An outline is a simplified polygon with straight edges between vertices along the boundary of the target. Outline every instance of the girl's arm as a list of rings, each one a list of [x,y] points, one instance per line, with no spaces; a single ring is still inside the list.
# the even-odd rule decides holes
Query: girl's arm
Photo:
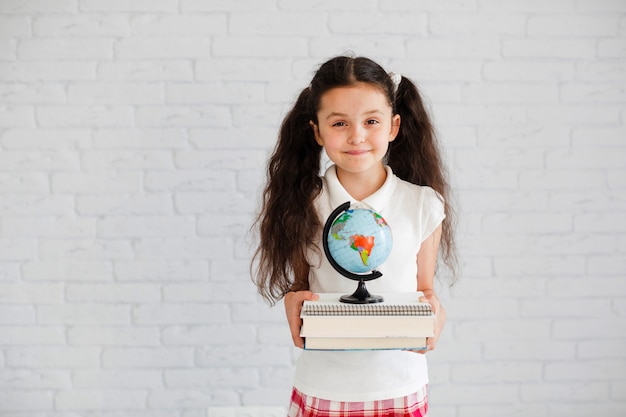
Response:
[[[285,311],[293,342],[296,347],[303,348],[304,346],[304,341],[302,337],[300,337],[300,331],[302,324],[300,314],[304,300],[315,300],[320,297],[316,294],[306,290],[304,291],[289,291],[284,297],[284,303]]]
[[[434,290],[434,277],[438,250],[442,232],[442,225],[440,224],[436,229],[422,244],[417,256],[418,271],[417,276],[417,290],[424,293],[423,299],[431,304],[436,316],[434,336],[427,339],[427,346],[426,350],[418,351],[423,354],[435,348],[437,341],[446,321],[446,313],[437,296]]]

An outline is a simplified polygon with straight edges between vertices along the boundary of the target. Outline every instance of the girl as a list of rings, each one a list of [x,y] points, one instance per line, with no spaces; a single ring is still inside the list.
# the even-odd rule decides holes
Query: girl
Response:
[[[330,292],[353,293],[354,282],[341,276],[330,266],[321,249],[322,225],[334,208],[347,201],[354,207],[372,208],[383,216],[391,228],[393,236],[393,252],[379,269],[384,276],[367,284],[371,292],[403,292],[419,290],[432,305],[437,315],[435,337],[429,338],[425,352],[434,348],[445,321],[445,312],[432,288],[439,247],[442,258],[454,271],[454,251],[451,209],[445,202],[448,195],[448,187],[432,124],[416,87],[409,79],[388,73],[371,59],[343,57],[332,58],[321,66],[282,123],[278,142],[268,165],[268,181],[263,194],[262,208],[258,218],[259,246],[255,253],[255,281],[262,296],[272,304],[283,297],[286,313],[294,344],[302,349],[300,311],[304,300],[317,300],[317,293]],[[298,359],[289,416],[350,416],[381,415],[427,416],[427,372],[425,356],[405,351],[304,351]],[[334,164],[327,169],[323,177],[319,176],[322,148]]]

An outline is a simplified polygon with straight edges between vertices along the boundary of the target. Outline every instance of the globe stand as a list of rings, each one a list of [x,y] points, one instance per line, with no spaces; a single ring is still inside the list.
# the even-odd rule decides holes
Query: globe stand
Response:
[[[336,262],[330,251],[328,243],[328,237],[333,223],[340,214],[350,208],[350,202],[346,202],[339,206],[331,213],[326,222],[323,229],[323,234],[322,241],[324,252],[332,267],[343,276],[352,280],[359,281],[356,291],[350,295],[344,295],[339,298],[341,302],[353,304],[369,304],[383,302],[384,300],[382,296],[370,294],[365,285],[365,281],[373,280],[382,276],[381,272],[374,270],[367,274],[358,274],[348,271]]]

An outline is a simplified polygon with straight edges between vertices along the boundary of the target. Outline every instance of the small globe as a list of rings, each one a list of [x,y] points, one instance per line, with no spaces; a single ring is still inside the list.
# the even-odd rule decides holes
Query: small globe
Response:
[[[337,264],[349,272],[359,274],[371,272],[380,266],[388,257],[392,248],[392,239],[391,230],[382,216],[371,209],[356,208],[343,211],[332,223],[327,239],[329,253]]]

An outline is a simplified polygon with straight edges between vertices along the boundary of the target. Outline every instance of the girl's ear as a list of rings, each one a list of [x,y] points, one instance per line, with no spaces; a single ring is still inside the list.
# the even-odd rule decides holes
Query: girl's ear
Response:
[[[310,119],[309,123],[314,133],[315,139],[318,144],[319,145],[323,147],[324,146],[323,141],[319,133],[319,127],[311,120]]]
[[[389,138],[389,142],[394,141],[399,132],[401,122],[401,118],[399,114],[395,114],[392,118],[392,122],[391,127]]]

